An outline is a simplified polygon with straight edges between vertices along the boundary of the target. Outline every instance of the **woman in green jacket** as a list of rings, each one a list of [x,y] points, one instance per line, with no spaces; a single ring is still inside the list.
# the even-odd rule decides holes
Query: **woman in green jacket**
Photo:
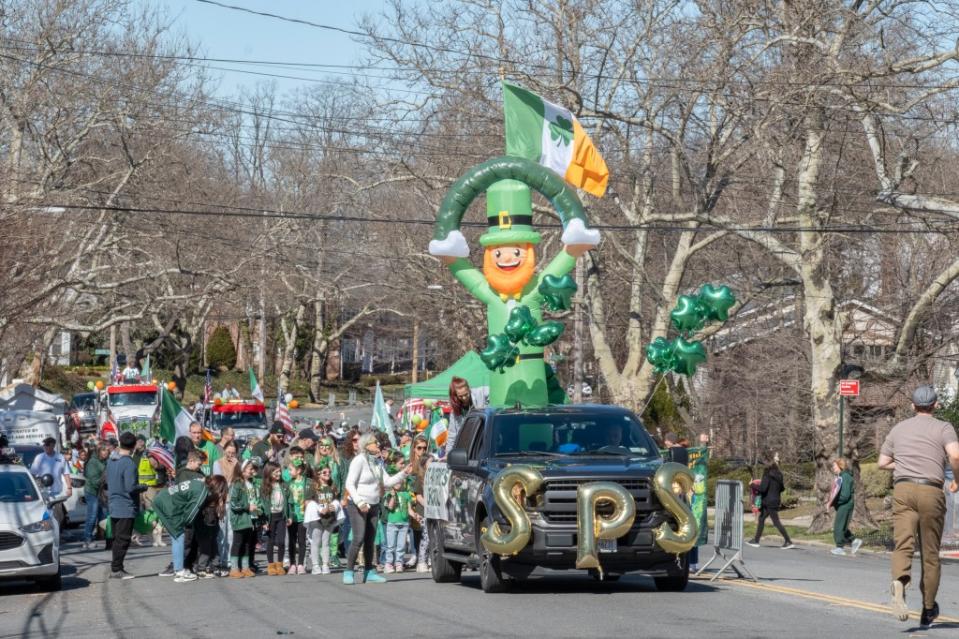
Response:
[[[836,547],[831,551],[833,555],[843,556],[847,554],[844,548],[845,544],[850,544],[853,555],[861,548],[862,541],[854,537],[849,530],[849,526],[854,508],[854,482],[852,473],[848,470],[846,460],[839,457],[832,465],[832,471],[836,476],[830,498],[830,506],[836,509],[833,534]]]
[[[255,548],[255,531],[253,523],[255,518],[259,516],[260,508],[259,496],[252,480],[256,472],[256,465],[251,458],[242,462],[240,473],[231,485],[229,497],[231,526],[233,530],[233,540],[231,550],[231,570],[229,576],[233,578],[253,577],[251,557]],[[241,568],[241,560],[247,558],[247,568]]]
[[[267,574],[271,576],[284,575],[283,562],[286,532],[289,508],[288,504],[290,495],[287,483],[283,481],[280,466],[273,462],[267,462],[264,466],[261,485],[259,489],[260,498],[263,509],[263,515],[267,518],[268,532],[266,549],[268,562],[267,569]]]

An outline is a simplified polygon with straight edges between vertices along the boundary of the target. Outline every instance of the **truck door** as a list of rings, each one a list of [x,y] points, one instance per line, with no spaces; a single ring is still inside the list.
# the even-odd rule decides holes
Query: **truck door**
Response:
[[[446,544],[453,549],[471,550],[472,531],[470,527],[473,519],[472,509],[476,502],[470,499],[471,487],[477,483],[476,471],[478,463],[470,456],[470,462],[466,469],[451,469],[449,511],[449,520],[446,525]],[[483,421],[482,415],[475,414],[467,417],[457,436],[453,449],[471,452],[478,431]]]

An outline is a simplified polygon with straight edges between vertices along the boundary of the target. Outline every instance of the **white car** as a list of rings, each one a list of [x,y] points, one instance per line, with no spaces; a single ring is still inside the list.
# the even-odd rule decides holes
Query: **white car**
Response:
[[[0,459],[0,580],[21,579],[33,580],[45,590],[59,590],[61,586],[61,576],[59,550],[59,526],[50,509],[56,500],[50,500],[27,469],[19,464],[5,463]]]

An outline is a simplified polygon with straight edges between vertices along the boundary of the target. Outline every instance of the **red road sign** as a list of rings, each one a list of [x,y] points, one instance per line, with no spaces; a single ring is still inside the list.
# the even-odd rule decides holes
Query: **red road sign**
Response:
[[[860,393],[860,380],[854,379],[842,379],[839,384],[839,396],[858,397]]]

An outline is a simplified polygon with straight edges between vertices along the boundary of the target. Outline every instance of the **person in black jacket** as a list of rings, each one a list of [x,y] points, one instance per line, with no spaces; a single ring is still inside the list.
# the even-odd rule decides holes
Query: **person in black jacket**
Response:
[[[781,504],[781,494],[785,489],[783,476],[778,466],[778,460],[775,456],[770,464],[765,468],[761,481],[759,492],[761,499],[761,507],[756,532],[754,539],[745,543],[753,547],[759,547],[766,519],[769,517],[775,527],[784,539],[783,549],[790,549],[795,548],[791,541],[788,533],[779,520],[779,511]]]

